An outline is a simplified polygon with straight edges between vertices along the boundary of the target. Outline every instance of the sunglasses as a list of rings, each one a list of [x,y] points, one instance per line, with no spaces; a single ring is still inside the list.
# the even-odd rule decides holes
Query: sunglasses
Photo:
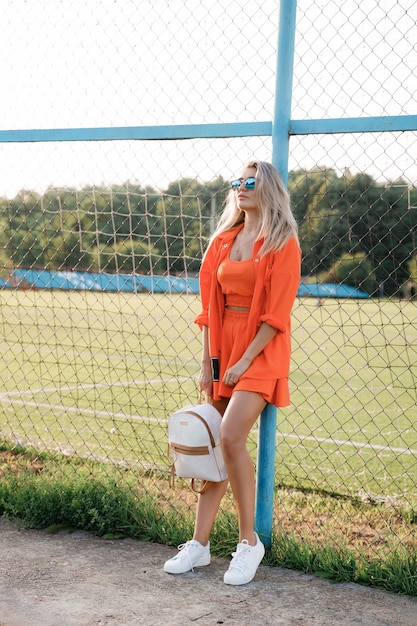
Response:
[[[241,179],[232,180],[231,183],[231,187],[234,191],[240,188],[242,183],[243,183],[246,190],[253,190],[255,187],[256,183],[256,179],[254,177],[250,177],[245,180]]]

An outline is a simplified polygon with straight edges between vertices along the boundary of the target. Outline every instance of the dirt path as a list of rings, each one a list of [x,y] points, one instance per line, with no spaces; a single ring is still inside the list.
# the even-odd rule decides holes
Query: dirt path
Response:
[[[173,554],[173,548],[130,540],[107,541],[83,532],[62,532],[55,535],[21,529],[16,524],[0,518],[0,626],[133,626],[141,624],[148,626],[184,626],[188,624],[199,626],[267,626],[271,625],[324,626],[417,626],[417,599],[393,595],[352,584],[333,584],[315,577],[288,570],[261,566],[253,583],[243,587],[224,586],[223,575],[228,562],[215,558],[210,566],[179,577],[164,574],[162,567],[164,560]]]

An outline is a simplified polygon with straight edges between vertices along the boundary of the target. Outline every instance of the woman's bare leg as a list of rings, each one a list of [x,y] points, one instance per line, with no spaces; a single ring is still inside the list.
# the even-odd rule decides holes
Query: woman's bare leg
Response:
[[[198,501],[196,513],[196,518],[193,539],[199,541],[202,545],[206,545],[221,502],[227,488],[228,480],[218,483],[210,483],[208,490],[198,496]]]
[[[237,506],[239,522],[239,542],[246,538],[251,546],[256,543],[254,532],[255,484],[254,466],[246,447],[247,438],[253,425],[267,403],[259,394],[245,391],[237,391],[233,395],[226,409],[221,426],[221,445],[230,483]]]
[[[222,499],[227,488],[228,480],[218,483],[211,483],[206,491],[198,496],[195,525],[193,539],[199,541],[202,545],[206,545]],[[230,400],[224,399],[213,403],[216,409],[223,415]]]

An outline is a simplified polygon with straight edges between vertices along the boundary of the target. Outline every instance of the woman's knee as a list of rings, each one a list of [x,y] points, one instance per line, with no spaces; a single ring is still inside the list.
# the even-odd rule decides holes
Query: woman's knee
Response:
[[[246,443],[246,438],[239,433],[232,430],[227,427],[223,428],[223,423],[220,432],[220,444],[222,451],[223,455],[226,460],[234,457],[240,450],[245,449]]]

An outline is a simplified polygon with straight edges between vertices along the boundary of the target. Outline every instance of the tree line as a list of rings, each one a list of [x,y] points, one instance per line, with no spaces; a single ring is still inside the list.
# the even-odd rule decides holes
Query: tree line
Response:
[[[220,177],[205,183],[187,177],[171,183],[163,190],[130,182],[123,185],[103,186],[91,188],[50,188],[43,194],[25,190],[12,199],[0,198],[0,267],[9,270],[15,267],[138,273],[170,274],[197,273],[205,246],[223,206],[229,187],[228,182]],[[341,175],[332,169],[317,168],[309,171],[300,169],[290,172],[288,184],[294,213],[298,223],[303,254],[302,274],[308,280],[327,282],[343,282],[362,289],[373,295],[401,294],[407,280],[417,280],[416,253],[417,206],[417,190],[401,180],[382,184],[367,174],[351,174],[348,170]]]

